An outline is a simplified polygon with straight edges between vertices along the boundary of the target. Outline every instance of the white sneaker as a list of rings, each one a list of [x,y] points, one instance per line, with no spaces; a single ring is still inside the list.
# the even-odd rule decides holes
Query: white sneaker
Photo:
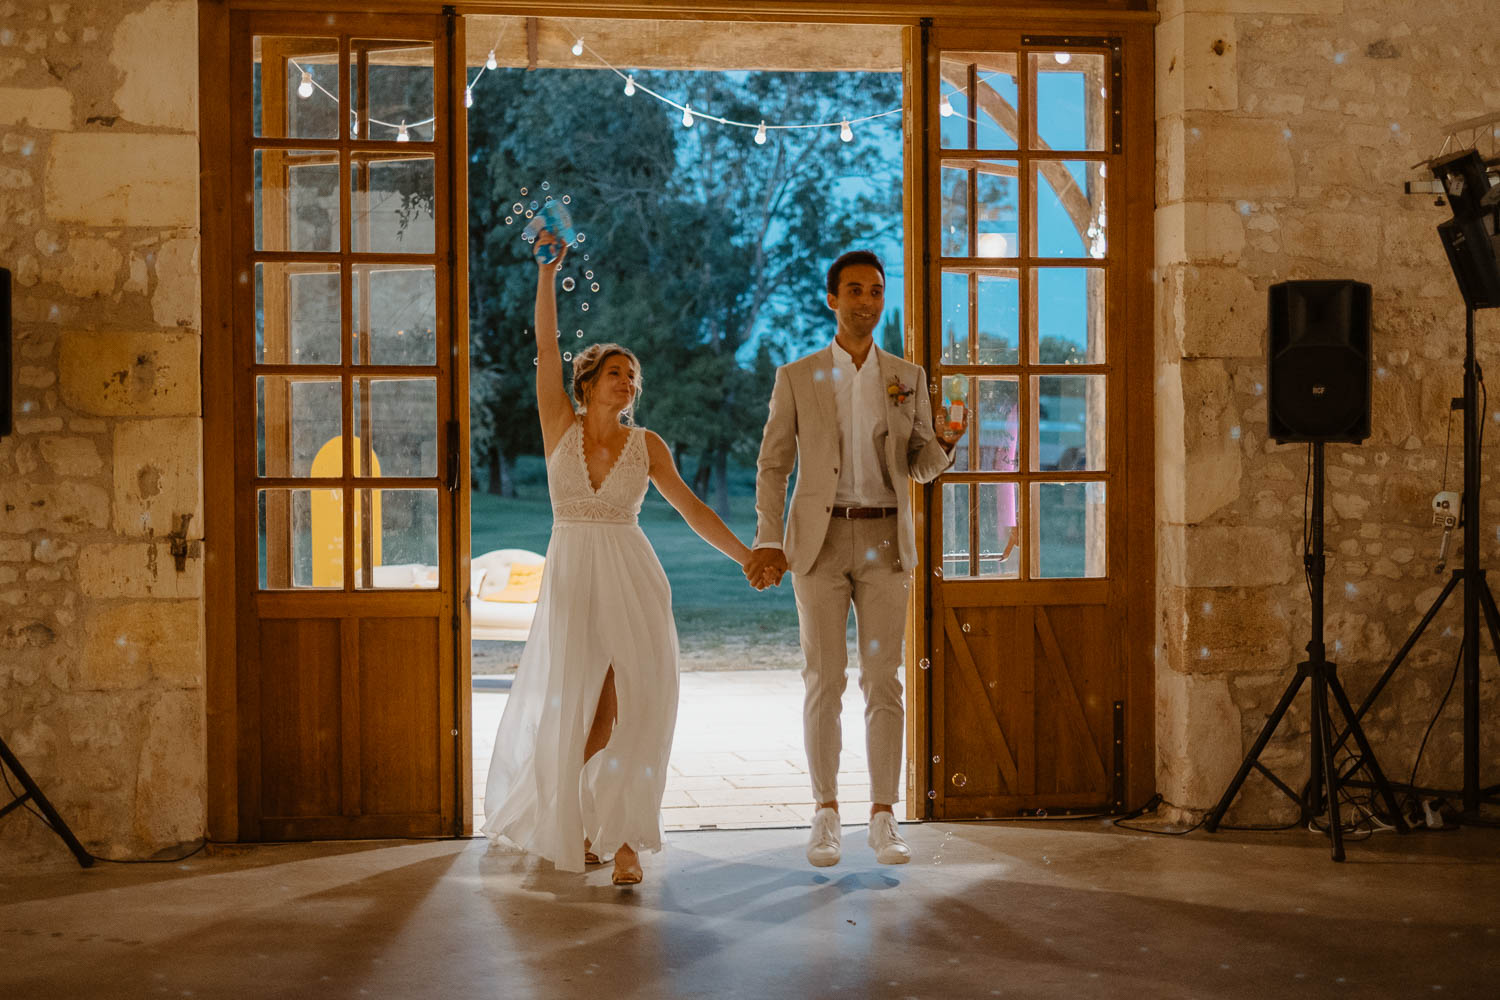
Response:
[[[812,826],[806,854],[808,860],[814,867],[825,867],[837,864],[841,856],[841,830],[838,812],[831,807],[818,808],[812,819]]]
[[[868,830],[868,844],[876,853],[876,859],[879,863],[891,865],[907,863],[910,859],[910,848],[898,833],[894,816],[891,812],[881,811],[872,815]]]

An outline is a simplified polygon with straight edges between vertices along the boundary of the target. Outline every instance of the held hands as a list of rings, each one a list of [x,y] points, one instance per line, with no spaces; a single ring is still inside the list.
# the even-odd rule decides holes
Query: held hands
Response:
[[[781,549],[766,547],[752,550],[743,567],[748,583],[758,591],[778,585],[787,569],[785,554]]]

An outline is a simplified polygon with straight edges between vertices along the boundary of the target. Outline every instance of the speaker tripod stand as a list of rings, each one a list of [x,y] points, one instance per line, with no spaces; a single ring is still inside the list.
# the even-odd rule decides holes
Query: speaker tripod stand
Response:
[[[1481,453],[1483,414],[1478,403],[1482,374],[1476,359],[1475,308],[1466,308],[1466,348],[1462,405],[1464,424],[1463,452],[1462,541],[1463,567],[1452,572],[1451,578],[1352,717],[1357,726],[1457,587],[1462,584],[1462,643],[1460,652],[1462,680],[1462,789],[1447,791],[1410,788],[1414,792],[1427,792],[1461,799],[1463,821],[1473,825],[1496,825],[1495,821],[1480,816],[1481,804],[1500,804],[1500,785],[1481,787],[1480,754],[1481,679],[1480,662],[1480,616],[1482,611],[1493,651],[1500,657],[1500,611],[1480,563]],[[1336,743],[1336,749],[1349,738],[1346,731]]]
[[[0,809],[0,819],[32,800],[46,819],[47,823],[74,855],[81,867],[90,868],[96,860],[76,838],[68,826],[20,763],[3,739],[0,739],[0,767],[15,775],[24,790]]]
[[[1311,532],[1310,550],[1304,557],[1311,590],[1312,636],[1307,645],[1308,659],[1302,662],[1223,795],[1205,819],[1204,828],[1213,833],[1253,768],[1266,776],[1279,791],[1298,804],[1302,823],[1326,813],[1333,861],[1345,860],[1338,794],[1349,781],[1340,777],[1335,761],[1336,747],[1329,703],[1330,695],[1347,721],[1344,737],[1353,736],[1362,755],[1361,764],[1369,773],[1399,832],[1408,832],[1392,790],[1378,764],[1354,710],[1336,674],[1336,665],[1326,659],[1324,636],[1324,581],[1326,562],[1324,552],[1324,444],[1320,441],[1311,444],[1313,454]],[[1271,771],[1259,759],[1300,690],[1309,681],[1311,703],[1310,778],[1300,795]]]

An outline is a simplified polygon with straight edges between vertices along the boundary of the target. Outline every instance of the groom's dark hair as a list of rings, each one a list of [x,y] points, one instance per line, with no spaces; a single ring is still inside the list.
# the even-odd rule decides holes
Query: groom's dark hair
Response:
[[[880,272],[881,278],[885,280],[885,272],[880,258],[872,251],[860,249],[847,252],[843,254],[834,261],[827,272],[826,285],[828,294],[837,296],[842,269],[851,265],[865,265],[872,266]]]

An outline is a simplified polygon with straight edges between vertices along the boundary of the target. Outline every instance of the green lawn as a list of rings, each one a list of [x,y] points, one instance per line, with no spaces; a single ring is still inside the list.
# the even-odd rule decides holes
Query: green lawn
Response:
[[[671,582],[675,617],[684,647],[779,643],[797,645],[796,609],[790,583],[758,593],[748,586],[739,566],[700,539],[653,489],[644,502],[640,521]],[[518,499],[507,499],[476,491],[472,496],[472,551],[475,556],[494,549],[515,547],[544,553],[551,533],[551,512],[544,486],[523,486]],[[754,531],[753,498],[744,496],[734,498],[734,513],[727,523],[743,541],[750,542]]]

